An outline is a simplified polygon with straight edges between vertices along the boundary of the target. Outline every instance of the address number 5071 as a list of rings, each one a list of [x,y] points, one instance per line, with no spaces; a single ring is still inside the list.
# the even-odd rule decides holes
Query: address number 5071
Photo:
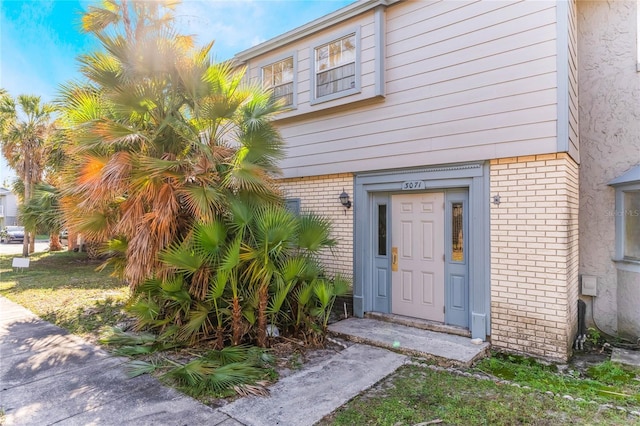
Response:
[[[420,190],[425,188],[425,186],[424,181],[418,180],[416,181],[406,181],[402,183],[402,185],[401,189],[404,190]]]

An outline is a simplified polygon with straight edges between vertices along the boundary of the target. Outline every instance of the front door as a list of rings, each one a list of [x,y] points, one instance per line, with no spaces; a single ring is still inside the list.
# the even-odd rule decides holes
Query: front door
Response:
[[[444,193],[423,193],[421,194],[406,194],[392,195],[392,248],[391,252],[392,272],[391,311],[396,314],[441,322],[445,320],[444,308],[445,304],[444,275],[445,266],[444,255]]]

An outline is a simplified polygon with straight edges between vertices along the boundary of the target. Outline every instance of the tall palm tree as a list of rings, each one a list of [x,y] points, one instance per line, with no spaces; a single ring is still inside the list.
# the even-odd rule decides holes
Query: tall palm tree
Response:
[[[5,92],[0,94],[0,142],[3,156],[7,159],[9,166],[14,169],[24,185],[23,203],[28,203],[33,193],[34,185],[41,181],[46,160],[47,142],[55,131],[52,116],[54,109],[52,105],[41,102],[40,96],[20,95],[15,99]],[[32,238],[25,237],[23,248],[23,256],[27,257],[29,253],[29,240],[33,241],[35,234],[35,229],[27,229],[30,233]]]
[[[35,186],[33,194],[29,201],[22,206],[21,213],[22,224],[31,229],[46,230],[50,235],[49,251],[58,251],[62,249],[59,236],[63,226],[63,216],[59,207],[60,194],[58,189],[49,183],[41,182]]]
[[[256,87],[242,85],[243,70],[238,70],[230,63],[213,63],[210,57],[211,44],[198,49],[191,38],[177,34],[171,28],[170,7],[176,2],[117,2],[109,0],[100,8],[91,8],[83,20],[85,30],[96,36],[103,49],[79,58],[86,83],[71,83],[64,87],[60,101],[67,125],[72,129],[71,161],[62,205],[69,213],[70,226],[84,233],[90,239],[100,242],[116,237],[122,242],[125,257],[124,276],[133,288],[153,275],[163,278],[163,265],[158,259],[158,252],[187,237],[195,222],[210,222],[228,210],[229,200],[239,198],[274,199],[279,195],[271,178],[277,171],[276,162],[282,155],[282,140],[269,121],[276,108],[268,93]]]

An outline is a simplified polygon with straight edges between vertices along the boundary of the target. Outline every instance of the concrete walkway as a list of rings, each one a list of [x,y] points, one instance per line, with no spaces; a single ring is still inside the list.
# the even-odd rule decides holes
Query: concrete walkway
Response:
[[[24,308],[0,296],[0,415],[4,410],[4,425],[15,425],[222,425],[227,426],[240,424],[226,415],[162,385],[155,379],[147,375],[129,379],[124,372],[123,365],[127,359],[111,356],[103,350],[47,322],[41,320]]]
[[[281,380],[271,387],[271,397],[244,397],[219,409],[213,409],[160,384],[157,380],[147,375],[129,379],[122,368],[127,359],[111,356],[105,351],[37,317],[24,308],[0,296],[0,420],[4,416],[4,425],[216,425],[224,426],[241,425],[311,425],[394,371],[407,360],[406,356],[372,346],[355,344],[316,365],[301,370]]]

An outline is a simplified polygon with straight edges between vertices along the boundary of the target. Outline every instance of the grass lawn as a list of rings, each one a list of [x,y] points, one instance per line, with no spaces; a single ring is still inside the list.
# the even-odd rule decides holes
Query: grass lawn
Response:
[[[5,297],[27,308],[42,318],[83,337],[94,340],[100,327],[104,325],[114,325],[124,318],[121,309],[128,298],[129,290],[127,286],[107,273],[94,271],[101,262],[88,260],[85,253],[64,252],[36,253],[30,259],[30,267],[23,271],[13,271],[11,264],[14,255],[0,255],[0,295]]]
[[[387,425],[391,426],[436,424],[441,425],[625,425],[640,424],[640,418],[614,409],[604,409],[598,404],[573,401],[551,396],[534,389],[526,389],[475,378],[458,376],[445,371],[436,371],[420,366],[410,365],[402,367],[395,373],[372,389],[353,400],[322,421],[320,425]]]

